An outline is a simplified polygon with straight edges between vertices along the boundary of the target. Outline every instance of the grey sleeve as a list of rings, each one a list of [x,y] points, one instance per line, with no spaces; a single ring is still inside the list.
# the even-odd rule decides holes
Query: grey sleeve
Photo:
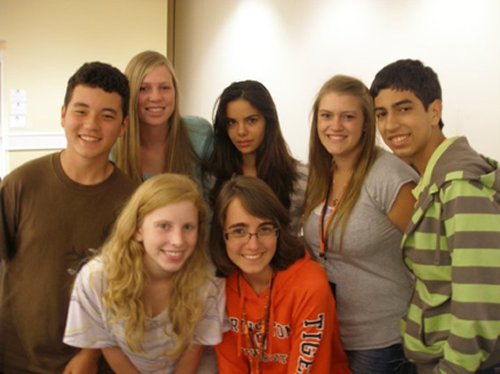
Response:
[[[386,215],[390,211],[402,186],[410,182],[418,183],[419,175],[407,164],[391,153],[385,151],[381,151],[381,155],[378,157],[368,175],[364,186],[367,190],[368,194],[378,208]]]

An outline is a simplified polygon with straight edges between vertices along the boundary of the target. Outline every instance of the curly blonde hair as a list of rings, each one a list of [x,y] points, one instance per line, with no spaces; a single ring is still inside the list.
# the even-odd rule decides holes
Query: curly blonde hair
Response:
[[[103,246],[102,254],[107,283],[107,288],[103,294],[103,300],[111,315],[111,322],[124,321],[127,345],[135,352],[142,351],[141,341],[145,330],[145,321],[149,316],[143,301],[144,290],[149,280],[143,265],[144,248],[142,244],[135,239],[135,234],[147,215],[162,207],[185,201],[192,201],[199,213],[198,238],[196,248],[179,271],[175,275],[167,309],[172,328],[173,348],[165,352],[166,356],[174,357],[179,355],[191,344],[195,329],[202,316],[203,307],[199,291],[208,276],[209,262],[206,243],[207,239],[206,207],[196,183],[186,176],[174,174],[160,174],[144,182],[133,195],[119,216],[109,238]]]
[[[177,79],[171,62],[163,55],[154,51],[144,51],[133,57],[125,69],[125,74],[129,80],[130,92],[129,115],[129,125],[123,136],[118,138],[112,152],[112,157],[118,167],[139,184],[143,181],[140,153],[140,126],[138,106],[138,99],[140,88],[145,77],[154,69],[160,66],[165,66],[172,76],[175,93],[175,101],[174,110],[168,121],[168,135],[165,140],[167,144],[165,156],[166,163],[164,172],[191,175],[195,164],[199,161],[191,142],[186,127],[183,122],[179,110],[179,100],[180,96]]]

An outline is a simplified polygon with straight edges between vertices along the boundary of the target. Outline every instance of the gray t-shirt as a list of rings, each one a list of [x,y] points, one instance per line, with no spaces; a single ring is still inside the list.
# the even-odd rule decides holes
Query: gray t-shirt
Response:
[[[418,174],[391,153],[380,150],[379,155],[366,178],[358,200],[350,216],[344,235],[341,248],[339,248],[340,226],[336,229],[334,238],[329,236],[327,259],[325,266],[329,280],[337,285],[336,292],[337,311],[341,333],[341,340],[345,350],[362,350],[383,348],[401,342],[398,326],[399,319],[406,314],[412,290],[412,277],[404,265],[400,245],[402,234],[390,221],[387,216],[402,186],[411,181],[418,181]],[[323,205],[321,204],[309,216],[304,227],[304,235],[307,245],[314,255],[319,255],[319,218]]]
[[[297,166],[298,177],[294,185],[294,191],[291,196],[290,213],[290,229],[293,235],[298,235],[299,233],[300,221],[302,217],[305,194],[306,189],[307,185],[308,175],[308,167],[305,165],[299,162]]]

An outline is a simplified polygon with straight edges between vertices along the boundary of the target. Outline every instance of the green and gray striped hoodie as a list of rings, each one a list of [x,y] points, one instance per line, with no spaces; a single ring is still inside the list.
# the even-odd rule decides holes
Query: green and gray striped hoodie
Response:
[[[413,215],[402,242],[405,262],[416,278],[415,289],[407,317],[401,325],[406,356],[417,364],[420,373],[473,373],[480,368],[488,367],[500,362],[500,170],[497,162],[481,156],[472,149],[464,137],[446,139],[434,152],[418,185],[413,192],[417,200]]]

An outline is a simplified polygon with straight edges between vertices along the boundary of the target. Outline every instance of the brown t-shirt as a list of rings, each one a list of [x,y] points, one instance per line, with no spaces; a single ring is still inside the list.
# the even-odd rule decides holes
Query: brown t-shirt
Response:
[[[134,183],[117,168],[106,180],[96,185],[88,186],[81,185],[69,179],[63,171],[60,161],[60,152],[28,162],[7,175],[0,188],[0,260],[4,260],[3,278],[0,283],[0,372],[11,373],[35,372],[40,373],[59,373],[78,350],[62,343],[72,284],[79,269],[107,237],[120,210],[135,188]]]

